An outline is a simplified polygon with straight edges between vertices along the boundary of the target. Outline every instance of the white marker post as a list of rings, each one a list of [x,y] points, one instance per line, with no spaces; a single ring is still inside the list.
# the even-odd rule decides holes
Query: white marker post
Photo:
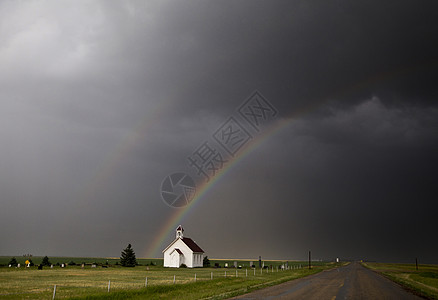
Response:
[[[56,291],[56,283],[54,286],[53,295],[52,299],[55,299]]]
[[[213,280],[213,272],[211,272],[211,280]]]
[[[254,267],[254,277],[255,275],[256,269]]]
[[[146,276],[145,283],[145,287],[147,287],[147,278]]]
[[[238,273],[236,268],[236,279],[238,277]]]
[[[108,288],[108,292],[110,292],[110,287],[111,283],[109,279]]]
[[[175,284],[175,276],[174,274],[173,284]]]

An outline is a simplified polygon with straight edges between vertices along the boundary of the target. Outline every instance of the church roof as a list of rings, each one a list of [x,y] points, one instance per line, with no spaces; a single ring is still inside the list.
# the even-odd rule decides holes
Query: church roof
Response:
[[[173,250],[176,251],[180,254],[183,254],[180,249],[176,248]]]
[[[170,248],[171,248],[174,243],[179,240],[183,241],[189,248],[192,252],[199,253],[206,253],[190,238],[186,237],[182,237],[178,235],[177,236],[173,242],[169,245],[162,251],[163,253],[169,249]],[[177,231],[184,231],[182,225],[179,225],[176,230]],[[180,250],[175,248],[174,250]]]
[[[193,252],[201,253],[205,253],[204,252],[192,239],[187,237],[183,237],[182,240]]]

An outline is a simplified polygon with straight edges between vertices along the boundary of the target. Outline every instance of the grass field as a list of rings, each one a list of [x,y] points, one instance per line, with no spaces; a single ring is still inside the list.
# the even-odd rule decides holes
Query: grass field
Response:
[[[256,269],[255,274],[253,269],[244,267],[240,269],[232,268],[207,268],[181,269],[165,268],[158,266],[138,266],[134,268],[125,268],[116,266],[109,261],[110,266],[106,269],[101,266],[94,268],[87,264],[83,270],[80,266],[68,266],[64,268],[56,266],[52,269],[46,267],[42,270],[37,270],[37,267],[26,268],[0,267],[0,299],[51,299],[56,284],[56,298],[121,299],[129,298],[134,299],[153,298],[172,299],[196,299],[205,298],[220,299],[243,293],[251,290],[305,276],[336,266],[334,263],[314,263],[312,270],[306,269],[307,265],[303,262],[289,262],[290,270],[277,270],[277,266],[284,262],[278,261],[265,261],[265,265],[271,266],[268,270]],[[96,262],[106,264],[106,258],[86,260],[82,258],[50,258],[52,263],[65,263],[70,261],[85,262]],[[235,260],[211,260],[212,264],[218,261],[222,267],[226,262],[231,266]],[[249,266],[249,261],[241,260],[237,264]],[[151,259],[145,259],[144,263],[150,263]],[[110,291],[108,294],[108,285],[110,281]],[[38,262],[37,258],[33,258],[34,263]],[[175,284],[172,283],[175,275]],[[159,264],[160,260],[153,262]],[[147,287],[145,287],[147,276]]]
[[[83,263],[92,265],[93,263],[100,264],[106,264],[107,262],[111,265],[115,265],[121,259],[117,258],[104,258],[82,257],[49,257],[50,262],[55,265],[65,263],[63,264],[68,264],[72,262],[79,265]],[[138,264],[143,265],[149,265],[152,263],[157,266],[163,266],[163,259],[137,259]],[[10,256],[0,256],[0,266],[7,266],[9,262],[12,257]],[[35,256],[30,258],[35,265],[39,265],[44,257],[40,256]],[[23,266],[28,257],[19,256],[15,256],[17,262]]]
[[[420,295],[424,296],[431,299],[438,299],[438,265],[418,265],[418,270],[416,270],[415,264],[406,264],[384,263],[370,263],[363,263],[363,265],[380,273],[392,280],[413,291]]]
[[[75,264],[80,265],[83,263],[90,265],[94,263],[99,265],[103,265],[107,263],[112,266],[115,266],[118,261],[119,263],[120,258],[104,258],[82,257],[49,257],[50,262],[55,265],[64,263],[65,264],[70,264],[70,262],[74,262]],[[233,266],[234,262],[243,267],[250,267],[250,262],[258,266],[258,260],[250,260],[228,259],[209,259],[212,267],[217,263],[220,267],[224,267],[226,263],[229,266]],[[145,258],[137,258],[137,263],[141,266],[148,266],[152,265],[159,266],[163,266],[163,259],[151,258],[153,259]],[[287,262],[283,260],[270,260],[265,262],[265,264],[271,266],[271,265],[275,267]],[[0,266],[7,266],[12,256],[0,256]],[[16,256],[16,261],[23,266],[28,257]],[[43,258],[39,256],[35,256],[31,258],[33,263],[36,265],[40,264]],[[288,262],[291,264],[301,265],[307,264],[307,262]],[[317,265],[324,264],[316,261],[311,264]]]

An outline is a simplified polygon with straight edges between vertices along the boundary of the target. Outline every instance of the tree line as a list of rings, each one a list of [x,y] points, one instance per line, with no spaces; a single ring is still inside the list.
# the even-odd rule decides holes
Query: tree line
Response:
[[[135,252],[131,244],[129,244],[126,248],[121,251],[120,261],[120,265],[124,267],[134,267],[138,265],[136,257]],[[41,266],[51,266],[52,264],[49,259],[48,256],[44,256],[40,265]],[[14,257],[9,261],[9,265],[12,266],[17,267],[18,263],[15,257]],[[203,263],[204,267],[208,267],[210,266],[210,262],[207,256],[204,259]],[[34,266],[34,264],[31,259],[27,260],[29,261],[30,266]],[[71,265],[76,265],[74,264],[76,263],[72,262],[68,264]]]

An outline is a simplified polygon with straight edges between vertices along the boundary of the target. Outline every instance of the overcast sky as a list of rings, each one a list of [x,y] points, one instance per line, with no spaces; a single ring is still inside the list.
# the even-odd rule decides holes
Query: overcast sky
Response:
[[[0,1],[0,255],[98,256],[117,257],[130,242],[139,257],[161,257],[161,251],[148,252],[154,239],[177,211],[164,202],[160,194],[161,183],[166,176],[175,172],[189,173],[199,188],[205,181],[186,160],[205,140],[214,145],[212,135],[232,115],[251,135],[255,146],[226,172],[181,220],[186,235],[196,240],[210,258],[235,258],[305,259],[310,249],[315,259],[365,259],[385,261],[438,262],[437,222],[438,136],[438,3],[434,1],[337,1]],[[254,91],[259,91],[279,113],[258,132],[239,116],[237,109]],[[169,232],[160,249],[174,238],[174,232]]]

